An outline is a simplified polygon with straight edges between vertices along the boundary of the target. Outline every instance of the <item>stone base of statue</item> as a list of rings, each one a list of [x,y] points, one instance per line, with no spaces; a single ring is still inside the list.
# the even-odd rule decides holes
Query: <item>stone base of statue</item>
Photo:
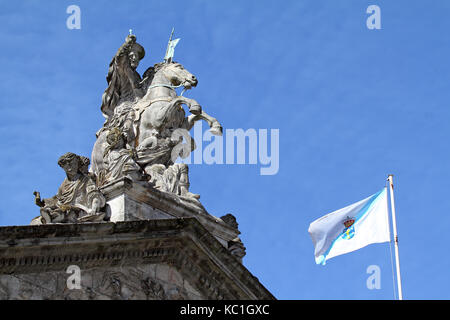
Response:
[[[235,256],[195,218],[172,218],[151,220],[66,224],[54,224],[27,226],[0,227],[0,299],[140,299],[159,300],[182,299],[274,299],[270,292],[243,266],[238,257]],[[220,231],[223,223],[217,222]]]
[[[220,218],[210,215],[196,199],[181,197],[171,193],[160,191],[151,187],[146,183],[135,182],[125,177],[117,180],[105,186],[100,189],[106,200],[106,219],[112,222],[141,220],[162,219],[194,217],[226,248],[230,248],[240,233],[237,227],[236,220],[230,214]],[[240,260],[245,254],[245,247],[238,255]]]
[[[242,264],[245,248],[240,239],[237,221],[232,214],[216,217],[208,213],[198,201],[155,189],[148,184],[124,177],[103,186],[99,189],[105,200],[103,221],[51,223],[27,226],[0,227],[0,299],[139,299],[160,300],[183,299],[275,299],[271,294]]]

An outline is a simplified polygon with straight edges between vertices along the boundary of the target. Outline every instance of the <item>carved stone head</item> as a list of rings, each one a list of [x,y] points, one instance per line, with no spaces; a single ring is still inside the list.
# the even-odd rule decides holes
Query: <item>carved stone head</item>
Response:
[[[238,229],[238,224],[236,219],[235,216],[230,213],[229,213],[219,218],[223,221],[228,225],[233,228]]]
[[[110,146],[111,149],[116,149],[124,147],[125,140],[122,132],[118,127],[113,127],[109,132],[106,138],[107,141]]]
[[[142,60],[143,59],[145,55],[145,51],[143,47],[137,43],[134,43],[131,48],[130,53],[129,51],[128,57],[130,62],[130,66],[134,69],[136,69],[138,67],[140,60]]]
[[[58,161],[58,165],[63,168],[66,173],[68,180],[75,180],[79,174],[88,174],[88,167],[90,162],[89,158],[83,157],[70,152],[68,152],[61,156]]]
[[[166,78],[170,81],[172,85],[179,86],[177,85],[182,85],[189,90],[191,87],[195,87],[198,83],[198,81],[196,77],[186,69],[179,63],[175,62],[171,62],[169,63],[162,63],[160,67],[163,68],[162,72]],[[160,68],[156,64],[155,69],[157,70]]]

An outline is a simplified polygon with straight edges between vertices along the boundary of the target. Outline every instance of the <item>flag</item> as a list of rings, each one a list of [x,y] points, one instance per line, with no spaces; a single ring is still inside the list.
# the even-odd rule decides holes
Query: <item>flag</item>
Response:
[[[328,214],[316,220],[310,224],[308,231],[312,239],[315,249],[315,260],[317,264],[325,265],[326,260],[339,255],[354,251],[373,243],[390,242],[390,237],[387,202],[387,192],[385,187],[382,190],[367,198],[351,205]]]
[[[172,59],[174,55],[174,51],[175,47],[179,41],[180,39],[181,38],[176,38],[178,39],[170,40],[169,42],[166,55],[164,59],[167,61],[171,60]]]

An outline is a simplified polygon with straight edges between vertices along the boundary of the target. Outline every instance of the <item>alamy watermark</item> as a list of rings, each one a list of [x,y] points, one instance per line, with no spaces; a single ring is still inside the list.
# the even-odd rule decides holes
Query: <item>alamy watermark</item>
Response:
[[[260,165],[260,175],[274,175],[278,173],[279,169],[279,129],[256,129],[250,128],[245,130],[241,128],[235,129],[226,129],[222,136],[217,136],[213,135],[208,131],[203,132],[202,122],[198,122],[194,127],[193,132],[193,138],[186,129],[176,129],[172,135],[172,140],[181,140],[175,147],[172,152],[172,160],[181,162],[187,164],[222,164],[231,165],[235,164],[242,165]],[[196,148],[190,153],[194,146]]]
[[[379,6],[377,5],[370,5],[366,10],[367,15],[368,14],[372,14],[367,18],[366,23],[366,25],[369,30],[372,30],[377,29],[377,30],[381,29],[381,10]]]
[[[66,24],[67,28],[71,30],[76,29],[81,29],[81,10],[79,6],[75,5],[69,5],[66,10],[66,13],[71,15],[66,19]]]
[[[81,289],[81,270],[79,266],[75,265],[71,265],[66,269],[66,273],[71,274],[67,279],[66,284],[68,289],[71,290],[77,289]]]
[[[369,290],[372,290],[377,289],[377,290],[381,289],[381,270],[379,266],[377,265],[371,265],[367,267],[366,272],[366,273],[371,275],[366,279],[366,285]]]

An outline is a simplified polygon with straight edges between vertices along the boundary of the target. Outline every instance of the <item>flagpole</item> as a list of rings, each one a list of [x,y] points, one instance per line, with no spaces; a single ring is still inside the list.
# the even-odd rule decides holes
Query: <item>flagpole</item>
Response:
[[[395,205],[393,187],[394,189],[393,182],[393,175],[389,173],[388,177],[390,193],[391,211],[392,215],[393,231],[394,235],[395,253],[396,264],[397,278],[398,295],[399,300],[403,300],[402,291],[401,279],[400,272],[399,251],[398,246],[398,238],[396,222],[396,221]]]

